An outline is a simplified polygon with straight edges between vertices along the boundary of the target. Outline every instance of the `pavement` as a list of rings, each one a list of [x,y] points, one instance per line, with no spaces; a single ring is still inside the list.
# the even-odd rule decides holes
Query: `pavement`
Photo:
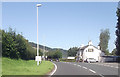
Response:
[[[57,68],[56,72],[53,74],[55,75],[68,76],[66,75],[72,76],[70,75],[74,76],[76,75],[77,76],[85,77],[83,76],[92,77],[119,77],[118,74],[118,63],[84,63],[70,62],[54,62],[55,65],[56,63]]]

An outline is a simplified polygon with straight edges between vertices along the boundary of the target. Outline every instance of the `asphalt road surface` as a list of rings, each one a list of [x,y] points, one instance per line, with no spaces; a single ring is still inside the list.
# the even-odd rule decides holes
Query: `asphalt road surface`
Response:
[[[83,76],[92,77],[119,77],[118,74],[118,64],[116,63],[83,63],[69,62],[53,62],[57,65],[57,69],[55,73],[53,74],[56,75],[66,75],[64,76],[70,75],[74,76],[75,75],[83,77]]]

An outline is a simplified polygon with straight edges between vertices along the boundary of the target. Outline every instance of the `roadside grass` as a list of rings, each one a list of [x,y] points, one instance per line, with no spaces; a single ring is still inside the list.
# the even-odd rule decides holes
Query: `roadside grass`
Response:
[[[0,77],[2,76],[2,59],[0,55]]]
[[[2,60],[2,75],[44,75],[51,71],[54,67],[53,63],[49,61],[42,61],[42,63],[38,66],[37,67],[37,62],[33,60],[29,60],[27,61],[19,59],[21,60],[19,60],[11,59],[3,57]]]

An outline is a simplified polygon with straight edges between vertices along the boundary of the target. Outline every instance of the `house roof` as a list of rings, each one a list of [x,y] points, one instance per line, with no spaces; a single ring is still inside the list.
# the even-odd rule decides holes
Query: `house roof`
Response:
[[[92,45],[87,45],[78,49],[83,50],[89,46],[93,46],[94,48],[98,49],[98,48]]]
[[[86,46],[80,48],[80,50],[83,50],[89,46],[90,45],[86,45]]]

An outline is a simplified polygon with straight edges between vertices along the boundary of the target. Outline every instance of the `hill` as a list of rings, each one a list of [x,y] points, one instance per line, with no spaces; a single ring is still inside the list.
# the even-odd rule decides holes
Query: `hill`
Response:
[[[62,58],[66,58],[68,53],[66,52],[68,51],[60,48],[52,48],[46,46],[40,45],[39,44],[39,48],[44,51],[47,52],[53,52],[57,50],[58,49],[62,52]],[[29,42],[29,43],[32,47],[37,48],[37,44],[32,42]]]

